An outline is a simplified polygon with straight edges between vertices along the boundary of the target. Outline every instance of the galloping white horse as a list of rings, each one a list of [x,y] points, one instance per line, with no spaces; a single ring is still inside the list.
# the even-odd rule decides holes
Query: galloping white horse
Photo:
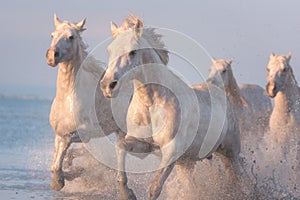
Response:
[[[61,190],[64,186],[64,175],[62,169],[62,164],[67,150],[72,142],[86,142],[93,137],[101,137],[116,132],[119,137],[124,137],[124,133],[119,129],[113,117],[112,113],[110,100],[104,97],[98,86],[99,81],[104,72],[103,65],[91,57],[87,57],[86,47],[81,38],[81,33],[84,29],[85,19],[75,24],[64,21],[60,21],[54,14],[55,31],[51,34],[52,42],[46,56],[48,65],[54,67],[57,65],[59,66],[57,79],[56,92],[56,96],[53,102],[50,114],[50,123],[56,135],[55,140],[55,150],[53,163],[51,169],[53,174],[51,187],[56,190]]]
[[[274,108],[271,115],[270,120],[270,131],[279,142],[283,142],[287,141],[290,136],[294,133],[299,137],[300,129],[300,89],[298,85],[289,62],[291,58],[291,52],[286,56],[280,55],[276,55],[272,53],[267,67],[267,78],[268,82],[266,88],[267,94],[272,98],[274,98]]]
[[[212,59],[213,64],[210,69],[210,73],[209,77],[214,76],[216,72],[220,73],[223,81],[225,90],[233,106],[235,112],[238,117],[241,130],[241,134],[243,134],[243,130],[252,130],[256,132],[263,127],[262,134],[264,129],[268,127],[270,114],[271,114],[272,108],[271,100],[264,94],[265,90],[261,87],[257,85],[251,84],[237,84],[237,83],[233,74],[231,66],[232,60],[218,60]]]
[[[210,156],[217,149],[232,160],[237,158],[240,148],[240,143],[238,123],[224,92],[220,89],[208,83],[208,87],[196,86],[192,88],[187,85],[171,71],[167,68],[168,58],[168,53],[160,39],[161,35],[156,34],[152,28],[144,29],[141,21],[133,16],[123,20],[122,26],[118,28],[113,22],[111,26],[112,34],[114,39],[108,47],[109,59],[109,66],[101,81],[101,89],[106,97],[117,97],[126,81],[133,80],[134,92],[127,114],[127,134],[124,140],[119,142],[117,147],[118,165],[118,180],[121,186],[121,199],[136,199],[132,190],[128,188],[125,170],[125,159],[126,153],[149,153],[157,150],[161,151],[161,160],[155,177],[151,184],[149,191],[149,199],[157,199],[161,192],[163,184],[172,170],[175,164],[185,166]],[[222,125],[219,130],[216,124],[209,126],[211,118],[217,116]],[[212,138],[217,135],[217,140],[210,141],[205,138]],[[201,149],[205,146],[205,150]]]
[[[270,132],[265,139],[268,151],[266,153],[265,160],[267,160],[274,165],[272,169],[272,175],[278,177],[276,181],[295,197],[300,197],[300,193],[299,189],[300,185],[300,89],[294,76],[293,71],[289,63],[291,58],[291,52],[286,55],[275,55],[273,52],[270,56],[269,62],[267,66],[267,80],[268,82],[266,88],[267,94],[272,98],[274,98],[274,108],[271,115],[269,124],[270,128]]]

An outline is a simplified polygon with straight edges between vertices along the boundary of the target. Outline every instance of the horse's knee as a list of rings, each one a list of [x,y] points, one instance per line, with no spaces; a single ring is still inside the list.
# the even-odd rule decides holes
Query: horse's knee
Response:
[[[117,149],[120,149],[125,150],[126,146],[126,144],[124,140],[125,139],[117,141],[116,146]]]
[[[129,152],[136,153],[150,153],[155,148],[151,144],[147,142],[141,141],[133,137],[129,137],[123,140],[118,141],[116,147],[120,149],[122,149]]]

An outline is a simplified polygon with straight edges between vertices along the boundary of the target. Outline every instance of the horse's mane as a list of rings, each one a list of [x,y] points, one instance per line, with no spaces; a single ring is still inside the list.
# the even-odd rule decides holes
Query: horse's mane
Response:
[[[233,103],[241,104],[243,106],[248,106],[248,104],[246,100],[242,95],[240,92],[240,90],[235,78],[233,74],[232,68],[231,65],[229,65],[227,71],[227,72],[229,76],[229,91],[231,91],[233,92],[232,96],[229,97],[232,98],[235,102]],[[238,98],[238,102],[236,102],[236,98]],[[227,90],[226,87],[225,90]]]
[[[159,56],[162,62],[166,65],[168,64],[169,58],[168,51],[165,47],[165,45],[163,41],[162,40],[162,35],[155,32],[155,28],[143,28],[143,24],[141,20],[138,17],[131,15],[123,21],[121,27],[124,31],[132,29],[137,29],[137,31],[142,31],[142,33],[141,37],[142,37],[147,40],[147,41],[156,52]]]
[[[79,45],[78,53],[79,57],[78,55],[79,60],[83,63],[79,63],[77,64],[82,65],[83,69],[84,70],[90,73],[93,73],[96,77],[101,78],[99,77],[103,74],[104,70],[106,67],[105,63],[102,62],[94,58],[93,56],[89,55],[87,50],[88,46],[83,40],[81,36],[81,32],[78,32],[78,47]]]
[[[294,84],[299,87],[297,81],[293,72],[293,70],[289,63],[288,62],[288,66],[290,70],[290,75],[293,82],[293,84]]]
[[[169,60],[168,50],[165,47],[165,45],[161,39],[163,35],[155,33],[155,29],[153,28],[145,28],[147,29],[143,29],[143,33],[142,37],[146,38],[148,42],[154,49],[157,53],[164,64],[167,65]]]
[[[79,49],[80,47],[79,52],[81,57],[82,55],[83,59],[84,57],[85,59],[88,54],[87,50],[85,50],[89,47],[88,46],[83,40],[81,36],[81,35],[80,31],[78,34],[79,42]]]

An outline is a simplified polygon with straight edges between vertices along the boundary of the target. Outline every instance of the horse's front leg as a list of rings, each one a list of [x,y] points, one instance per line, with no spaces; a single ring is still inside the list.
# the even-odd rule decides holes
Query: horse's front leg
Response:
[[[57,191],[61,190],[64,186],[65,185],[64,180],[64,175],[62,170],[62,166],[63,160],[67,150],[71,143],[71,139],[70,135],[66,135],[62,137],[58,135],[56,135],[55,142],[55,148],[54,159],[51,167],[52,175],[51,188]]]
[[[127,153],[125,140],[126,139],[118,141],[118,142],[116,146],[117,162],[118,169],[117,180],[120,186],[120,199],[123,200],[136,200],[136,196],[135,196],[133,191],[128,187],[127,183],[128,181],[127,176],[125,170],[125,158]]]
[[[170,174],[175,165],[175,161],[174,159],[176,151],[176,143],[175,138],[173,141],[169,142],[169,144],[165,147],[161,148],[162,156],[161,162],[159,168],[159,169],[156,173],[155,177],[151,183],[149,190],[149,200],[154,200],[158,198],[162,190],[164,184],[166,180]]]
[[[153,181],[151,183],[149,190],[149,200],[156,200],[159,196],[162,190],[164,183],[170,174],[172,170],[174,167],[175,163],[173,163],[165,167],[158,170]]]
[[[124,139],[119,141],[116,146],[116,150],[118,162],[118,174],[117,179],[119,183],[120,187],[120,199],[125,200],[135,200],[136,198],[133,191],[127,186],[127,178],[125,170],[125,159],[127,152],[138,153],[136,154],[143,153],[141,154],[148,153],[149,153],[156,149],[156,146],[153,145],[147,142],[139,140],[137,138],[130,136],[129,136]]]

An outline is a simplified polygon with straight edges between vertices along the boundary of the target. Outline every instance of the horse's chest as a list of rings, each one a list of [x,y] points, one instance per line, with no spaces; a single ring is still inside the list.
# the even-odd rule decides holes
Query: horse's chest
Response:
[[[126,121],[127,121],[127,125],[128,135],[139,138],[147,138],[152,136],[151,120],[149,111],[148,111],[147,107],[143,106],[139,106],[132,104],[131,104],[128,110]]]
[[[57,134],[66,134],[75,130],[76,130],[76,124],[77,118],[79,115],[78,109],[76,106],[77,103],[74,100],[74,99],[68,96],[68,97],[63,100],[57,99],[55,99],[52,105],[50,116],[50,123],[52,127]]]

